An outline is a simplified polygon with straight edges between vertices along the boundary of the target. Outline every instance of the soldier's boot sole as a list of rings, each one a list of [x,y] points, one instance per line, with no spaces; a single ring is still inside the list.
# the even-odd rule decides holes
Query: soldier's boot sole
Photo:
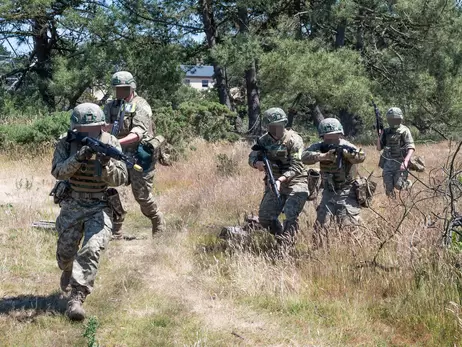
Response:
[[[80,301],[71,300],[68,304],[67,311],[66,309],[66,314],[69,319],[73,321],[81,321],[85,319],[85,312]]]

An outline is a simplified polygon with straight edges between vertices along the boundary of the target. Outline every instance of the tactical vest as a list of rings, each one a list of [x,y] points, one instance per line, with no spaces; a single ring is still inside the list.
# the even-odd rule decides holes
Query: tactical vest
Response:
[[[90,159],[83,162],[80,167],[78,171],[69,179],[70,186],[72,190],[77,192],[94,193],[98,193],[106,191],[108,187],[107,183],[102,180],[101,173],[102,168],[100,162],[94,159]],[[80,142],[74,141],[70,145],[70,156],[75,155],[82,146]],[[100,140],[106,143],[109,141],[108,136],[110,139],[110,134],[102,132]]]
[[[136,107],[137,105],[136,100],[137,96],[129,103],[125,103],[125,108],[124,121],[123,128],[121,125],[119,132],[117,136],[118,139],[122,138],[128,135],[133,127],[133,119],[136,113]],[[110,111],[110,122],[113,123],[118,119],[120,104],[118,100],[111,102]]]
[[[271,169],[275,178],[276,179],[280,177],[283,173],[289,170],[290,166],[290,151],[288,147],[288,143],[292,136],[293,132],[292,130],[288,130],[284,135],[282,139],[274,144],[265,146],[267,150],[267,156],[269,161],[271,165]]]
[[[323,161],[319,162],[321,174],[323,179],[324,189],[332,191],[333,190],[337,190],[345,188],[352,184],[355,179],[357,175],[357,165],[351,163],[343,158],[342,159],[342,167],[338,169],[336,161],[332,162]]]
[[[403,159],[405,155],[405,151],[401,148],[404,146],[402,139],[402,133],[398,131],[400,129],[393,129],[389,128],[385,130],[385,138],[387,150],[384,152],[386,158],[391,159]]]

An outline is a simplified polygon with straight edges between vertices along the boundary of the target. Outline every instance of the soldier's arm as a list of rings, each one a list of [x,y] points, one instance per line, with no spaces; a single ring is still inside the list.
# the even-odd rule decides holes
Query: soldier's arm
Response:
[[[321,144],[320,143],[317,143],[313,144],[303,151],[301,159],[302,163],[308,165],[312,165],[320,161],[320,157],[322,153],[320,152],[320,148]]]
[[[139,141],[143,140],[150,136],[150,130],[153,131],[152,112],[151,108],[147,102],[143,100],[137,107],[136,114],[133,119],[133,126],[131,130],[130,129],[130,134],[137,135]]]
[[[380,151],[384,148],[386,144],[385,143],[385,139],[384,132],[382,129],[381,135],[378,137],[376,147],[378,151]]]
[[[124,162],[116,160],[111,158],[105,167],[103,165],[102,175],[102,179],[110,186],[116,187],[128,183],[128,171],[126,166]],[[123,151],[119,142],[115,137],[111,135],[110,139],[109,144],[115,147],[120,151]]]
[[[69,157],[70,148],[69,144],[64,139],[60,139],[56,145],[52,162],[52,170],[51,172],[54,177],[59,180],[66,180],[73,176],[81,166],[81,163],[77,161],[75,155]]]
[[[411,133],[409,129],[406,129],[405,133],[403,134],[404,146],[407,152],[406,151],[406,156],[404,160],[404,162],[406,166],[407,167],[410,160],[412,156],[415,151],[415,147],[413,138]]]
[[[249,154],[248,163],[252,168],[256,168],[255,167],[254,165],[256,161],[258,161],[260,152],[258,151],[253,151]]]
[[[344,151],[344,158],[346,158],[346,160],[352,164],[358,164],[364,162],[366,157],[365,153],[363,150],[352,153],[347,152],[349,151]],[[353,147],[357,149],[355,146],[351,146]]]
[[[289,158],[289,169],[281,175],[286,178],[280,181],[289,180],[294,176],[302,174],[304,170],[304,167],[302,162],[303,142],[302,138],[298,135],[294,135],[291,140],[288,147],[290,153]]]

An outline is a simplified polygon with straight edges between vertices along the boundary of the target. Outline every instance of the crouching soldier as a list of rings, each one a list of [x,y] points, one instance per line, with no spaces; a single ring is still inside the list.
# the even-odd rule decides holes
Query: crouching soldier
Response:
[[[315,226],[314,242],[316,246],[322,246],[322,241],[321,232],[333,218],[340,227],[360,225],[360,209],[353,183],[357,175],[357,164],[365,161],[365,155],[362,151],[358,151],[357,147],[340,137],[344,134],[342,125],[337,119],[331,118],[327,118],[320,122],[318,129],[319,136],[323,141],[313,144],[304,151],[302,155],[302,161],[304,164],[311,165],[319,162],[321,175],[323,184],[323,191],[321,201],[317,209],[317,215]]]
[[[299,228],[298,221],[299,215],[303,209],[308,197],[308,191],[307,174],[301,161],[301,156],[303,149],[303,140],[295,131],[284,129],[287,122],[287,116],[281,108],[271,108],[263,114],[263,123],[269,131],[258,139],[256,146],[249,156],[249,165],[260,171],[266,172],[264,195],[259,208],[259,221],[261,225],[275,235],[278,241],[285,240],[292,241]],[[286,219],[283,227],[277,217],[284,211]],[[271,187],[270,174],[274,178],[275,187]],[[269,167],[265,167],[264,156],[268,159]]]
[[[71,320],[82,320],[86,317],[82,305],[87,295],[92,292],[102,251],[106,248],[111,237],[113,211],[108,203],[108,187],[121,185],[127,183],[128,175],[126,166],[123,162],[104,156],[97,156],[92,148],[78,140],[85,136],[93,138],[121,150],[118,140],[102,130],[105,125],[105,116],[103,112],[97,105],[90,103],[85,103],[77,106],[71,114],[70,128],[76,136],[69,136],[61,138],[55,148],[52,166],[52,175],[60,182],[55,194],[55,202],[60,204],[61,210],[56,222],[58,234],[57,250],[56,254],[58,265],[62,272],[60,284],[63,291],[71,291],[67,307],[66,314]]]

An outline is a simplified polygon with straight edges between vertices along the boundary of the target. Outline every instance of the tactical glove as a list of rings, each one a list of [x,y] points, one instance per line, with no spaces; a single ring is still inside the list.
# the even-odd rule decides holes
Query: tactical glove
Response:
[[[89,146],[82,146],[78,152],[76,153],[75,157],[77,161],[82,162],[82,161],[91,159],[92,156],[94,152]]]

